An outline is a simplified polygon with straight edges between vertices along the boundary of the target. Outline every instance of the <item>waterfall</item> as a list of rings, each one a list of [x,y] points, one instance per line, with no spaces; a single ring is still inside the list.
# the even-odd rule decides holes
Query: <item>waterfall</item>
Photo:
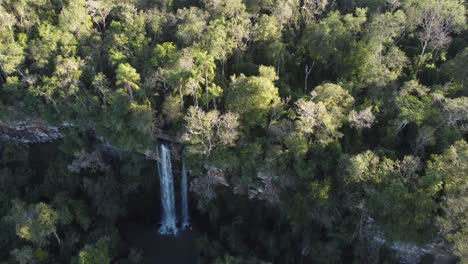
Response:
[[[181,205],[182,213],[181,212],[182,220],[182,227],[180,228],[185,229],[190,228],[190,223],[188,205],[188,174],[183,161],[182,162],[182,176],[181,185],[182,207]]]
[[[161,191],[162,217],[161,226],[159,232],[162,234],[176,234],[178,231],[176,225],[176,214],[174,192],[174,187],[172,169],[171,159],[171,155],[169,147],[165,144],[160,144],[160,157],[159,155],[160,161],[159,172]]]

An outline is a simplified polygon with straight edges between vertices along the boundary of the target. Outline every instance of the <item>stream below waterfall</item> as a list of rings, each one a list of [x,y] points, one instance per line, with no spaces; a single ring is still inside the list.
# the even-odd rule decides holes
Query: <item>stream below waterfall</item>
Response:
[[[193,234],[191,230],[185,230],[179,231],[177,235],[162,235],[158,233],[158,229],[153,225],[127,224],[126,226],[121,228],[121,230],[127,242],[131,248],[142,250],[145,264],[194,264],[198,263],[197,253],[195,249]]]

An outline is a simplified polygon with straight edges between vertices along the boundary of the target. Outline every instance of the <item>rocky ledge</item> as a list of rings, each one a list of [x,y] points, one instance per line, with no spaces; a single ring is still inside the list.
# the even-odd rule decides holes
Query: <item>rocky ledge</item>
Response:
[[[50,126],[45,124],[41,122],[21,121],[13,122],[4,122],[0,121],[0,141],[5,141],[14,142],[20,144],[24,144],[45,143],[57,140],[63,137],[62,131],[71,126],[67,124],[63,124],[59,126]]]

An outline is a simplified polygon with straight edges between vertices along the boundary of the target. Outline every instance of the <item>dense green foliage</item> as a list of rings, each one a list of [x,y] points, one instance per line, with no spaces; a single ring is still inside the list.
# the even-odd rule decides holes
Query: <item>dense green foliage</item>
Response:
[[[178,137],[185,148],[184,155],[192,177],[191,190],[196,201],[200,224],[198,244],[202,261],[211,263],[370,263],[395,261],[397,254],[372,246],[377,236],[385,236],[387,250],[396,242],[408,242],[424,247],[435,241],[444,241],[461,263],[468,263],[468,144],[468,41],[465,2],[460,0],[173,0],[0,0],[0,124],[10,124],[16,121],[44,122],[52,125],[68,124],[72,127],[50,156],[36,151],[37,146],[0,143],[0,263],[61,263],[104,264],[117,259],[123,263],[135,262],[121,241],[117,222],[136,210],[138,203],[148,198],[135,193],[151,193],[153,182],[142,175],[148,162],[139,154],[154,147],[159,129]],[[110,145],[126,153],[124,161],[116,163],[118,154],[106,160],[100,148]],[[215,172],[223,178],[219,188],[211,177]]]

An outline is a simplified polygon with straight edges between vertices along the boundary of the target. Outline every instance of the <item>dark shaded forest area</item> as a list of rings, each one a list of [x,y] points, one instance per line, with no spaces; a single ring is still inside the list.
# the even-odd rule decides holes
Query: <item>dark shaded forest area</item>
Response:
[[[144,251],[127,243],[122,227],[127,222],[154,223],[159,216],[159,184],[156,170],[158,135],[169,135],[173,141],[174,169],[179,171],[182,159],[189,172],[193,238],[199,263],[239,264],[253,263],[468,263],[468,41],[465,0],[0,0],[0,263],[40,264],[69,263],[83,264],[144,263]]]

